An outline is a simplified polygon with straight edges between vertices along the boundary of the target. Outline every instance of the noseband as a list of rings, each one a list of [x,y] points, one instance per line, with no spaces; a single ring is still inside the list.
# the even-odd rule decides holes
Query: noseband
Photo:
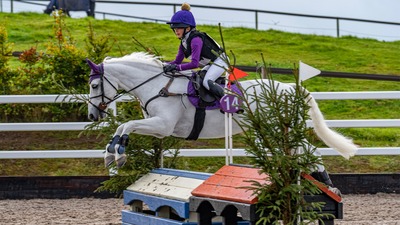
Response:
[[[94,79],[100,78],[100,82],[101,94],[97,95],[98,96],[93,96],[89,98],[89,103],[93,106],[100,112],[108,114],[110,114],[104,110],[106,109],[108,104],[114,101],[118,98],[120,97],[116,88],[105,76],[104,78],[104,65],[105,64],[101,63],[96,71],[92,69],[90,76],[89,74],[90,80],[90,82]],[[106,80],[117,92],[117,94],[111,99],[104,95],[104,80]],[[93,104],[90,99],[99,98],[97,97],[101,97],[101,102],[97,105]],[[105,99],[109,100],[106,103]]]

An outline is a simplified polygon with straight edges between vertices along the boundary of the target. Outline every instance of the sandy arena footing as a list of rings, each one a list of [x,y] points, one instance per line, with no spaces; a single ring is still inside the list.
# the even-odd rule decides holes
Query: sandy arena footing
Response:
[[[123,205],[123,200],[112,198],[108,199],[86,198],[81,199],[43,199],[21,200],[0,200],[0,225],[10,224],[19,225],[39,225],[45,224],[47,225],[76,224],[112,225],[121,224],[121,210],[130,208]],[[344,220],[335,220],[335,224],[342,225],[400,225],[400,194],[380,194],[362,195],[343,195],[344,213]]]

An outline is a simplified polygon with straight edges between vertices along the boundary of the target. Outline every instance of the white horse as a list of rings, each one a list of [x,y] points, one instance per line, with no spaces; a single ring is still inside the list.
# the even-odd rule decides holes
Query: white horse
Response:
[[[118,168],[126,162],[125,148],[127,144],[129,134],[133,132],[138,134],[154,136],[160,138],[171,136],[187,138],[190,134],[194,125],[194,118],[196,110],[187,97],[187,88],[191,71],[185,76],[173,77],[163,73],[163,65],[159,58],[140,52],[118,58],[105,59],[103,63],[97,65],[89,61],[87,62],[91,68],[90,85],[90,102],[88,111],[90,120],[97,120],[105,115],[105,110],[110,103],[120,96],[119,90],[132,94],[139,100],[144,110],[144,119],[130,121],[119,126],[110,142],[106,147],[105,162],[107,167],[115,161]],[[309,111],[316,134],[330,147],[335,149],[347,159],[355,154],[357,147],[348,139],[332,130],[327,126],[315,100],[309,95],[308,103],[311,107]],[[207,110],[204,122],[204,127],[197,137],[202,139],[220,138],[225,136],[224,116],[219,110]],[[268,80],[248,80],[239,83],[247,92],[260,93],[259,81],[269,84]],[[274,82],[280,92],[293,90],[292,86],[278,82]],[[239,124],[233,123],[232,133],[237,134],[243,132]],[[241,119],[239,113],[232,116],[237,120]],[[253,104],[251,109],[255,111],[255,104]]]

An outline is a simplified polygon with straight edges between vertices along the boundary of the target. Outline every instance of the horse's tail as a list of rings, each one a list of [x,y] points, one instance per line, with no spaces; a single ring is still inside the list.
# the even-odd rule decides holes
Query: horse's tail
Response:
[[[344,158],[348,159],[353,156],[354,156],[358,148],[351,139],[347,138],[340,134],[332,130],[328,127],[320,110],[314,98],[309,93],[306,89],[302,87],[302,88],[307,94],[307,102],[310,107],[309,114],[312,120],[314,127],[314,129],[318,137],[328,146],[338,151]]]

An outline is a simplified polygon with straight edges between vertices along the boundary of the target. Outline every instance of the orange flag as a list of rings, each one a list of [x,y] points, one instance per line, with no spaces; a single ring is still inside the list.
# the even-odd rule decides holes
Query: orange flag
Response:
[[[233,72],[232,70],[228,77],[229,81],[235,81],[241,78],[248,76],[249,75],[245,72],[239,69],[235,68],[233,68]]]

